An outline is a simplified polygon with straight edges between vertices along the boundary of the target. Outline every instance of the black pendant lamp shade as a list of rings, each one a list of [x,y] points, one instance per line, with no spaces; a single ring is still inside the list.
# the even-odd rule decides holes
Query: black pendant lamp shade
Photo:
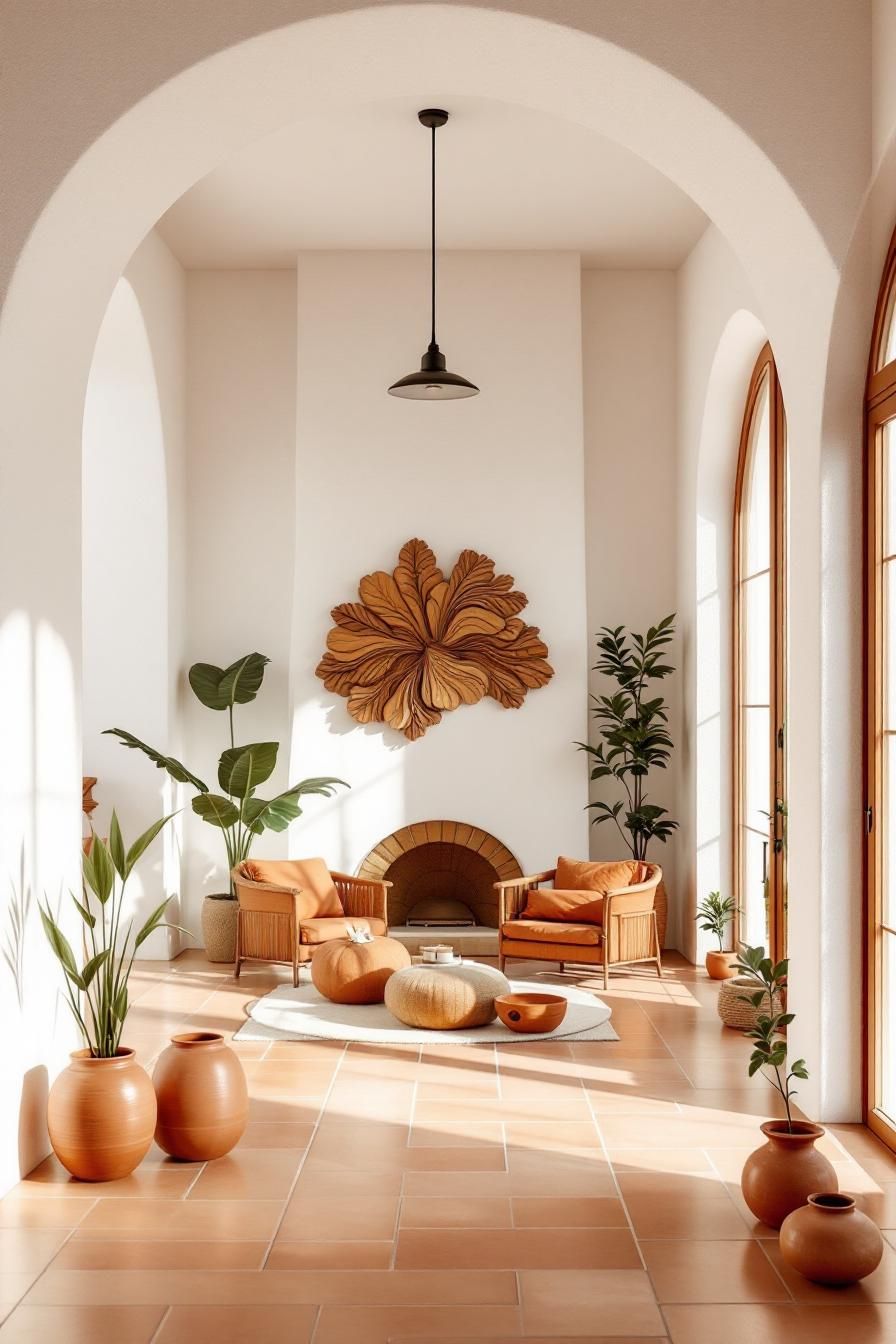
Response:
[[[432,319],[430,343],[422,358],[420,369],[405,376],[388,388],[389,393],[396,397],[429,401],[464,398],[476,395],[480,388],[461,376],[447,370],[446,361],[437,344],[435,326],[436,280],[436,178],[435,141],[436,129],[444,125],[448,119],[448,113],[440,109],[424,109],[417,114],[421,124],[431,130],[431,306]]]

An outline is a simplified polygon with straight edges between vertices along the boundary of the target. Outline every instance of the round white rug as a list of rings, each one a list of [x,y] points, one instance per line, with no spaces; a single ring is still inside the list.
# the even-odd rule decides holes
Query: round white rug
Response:
[[[519,1042],[564,1038],[615,1040],[619,1038],[610,1024],[611,1008],[592,994],[571,986],[545,985],[530,981],[511,981],[513,990],[521,992],[548,990],[566,997],[569,1005],[563,1023],[555,1032],[524,1034],[512,1032],[498,1020],[487,1026],[444,1031],[408,1027],[397,1021],[383,1004],[367,1005],[338,1005],[324,998],[313,985],[281,986],[248,1006],[249,1019],[234,1036],[239,1040],[316,1039],[391,1044],[407,1044],[450,1041],[454,1043]]]

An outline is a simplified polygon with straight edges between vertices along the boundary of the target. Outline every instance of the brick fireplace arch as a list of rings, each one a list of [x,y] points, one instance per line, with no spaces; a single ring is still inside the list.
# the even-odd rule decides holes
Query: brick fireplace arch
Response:
[[[380,841],[363,859],[357,870],[357,876],[390,880],[394,885],[389,897],[389,925],[403,926],[411,909],[427,901],[460,901],[470,908],[478,924],[493,928],[497,927],[497,900],[493,884],[497,881],[522,876],[523,871],[517,859],[505,845],[491,834],[470,824],[444,820],[430,820],[403,827]]]

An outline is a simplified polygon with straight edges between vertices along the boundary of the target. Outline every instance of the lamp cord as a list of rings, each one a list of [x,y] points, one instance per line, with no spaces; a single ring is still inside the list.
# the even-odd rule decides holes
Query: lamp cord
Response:
[[[431,306],[432,320],[431,345],[436,346],[436,128],[434,124],[431,129],[431,277]]]

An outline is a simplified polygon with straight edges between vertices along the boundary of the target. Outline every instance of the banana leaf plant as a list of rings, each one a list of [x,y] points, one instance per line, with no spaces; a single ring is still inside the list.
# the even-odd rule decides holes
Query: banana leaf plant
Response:
[[[62,969],[69,1006],[92,1057],[111,1058],[118,1052],[123,1028],[129,1008],[128,983],[137,950],[158,927],[173,928],[188,932],[164,920],[171,896],[160,903],[135,934],[132,919],[122,931],[126,885],[139,859],[171,818],[167,815],[156,822],[126,848],[117,816],[113,811],[107,843],[93,833],[91,846],[82,859],[83,888],[81,901],[71,892],[73,902],[83,924],[83,948],[86,961],[79,967],[74,951],[47,905],[38,905],[46,937]]]
[[[302,814],[298,799],[308,795],[332,796],[338,786],[350,787],[343,781],[332,777],[308,778],[272,798],[257,797],[256,790],[269,779],[276,767],[279,743],[269,741],[237,746],[234,731],[234,707],[254,701],[262,684],[269,658],[254,651],[225,668],[198,662],[189,669],[189,685],[202,706],[228,715],[229,745],[220,756],[217,773],[218,793],[174,757],[163,754],[119,727],[105,730],[130,748],[139,750],[172,779],[197,791],[190,806],[197,816],[223,833],[228,874],[249,855],[254,840],[266,830],[282,832]],[[233,886],[230,880],[227,894],[233,900]]]
[[[667,768],[674,745],[667,728],[668,714],[663,698],[650,694],[650,682],[666,678],[675,668],[667,662],[667,648],[674,635],[674,612],[644,634],[628,633],[623,626],[602,628],[597,637],[598,660],[593,669],[615,680],[617,688],[611,695],[592,695],[592,711],[602,741],[596,745],[581,743],[576,745],[592,757],[591,781],[613,779],[622,789],[625,796],[612,802],[594,801],[586,806],[595,813],[593,823],[613,821],[635,860],[644,860],[651,839],[665,843],[679,824],[668,816],[668,810],[647,800],[646,781],[651,770]]]

